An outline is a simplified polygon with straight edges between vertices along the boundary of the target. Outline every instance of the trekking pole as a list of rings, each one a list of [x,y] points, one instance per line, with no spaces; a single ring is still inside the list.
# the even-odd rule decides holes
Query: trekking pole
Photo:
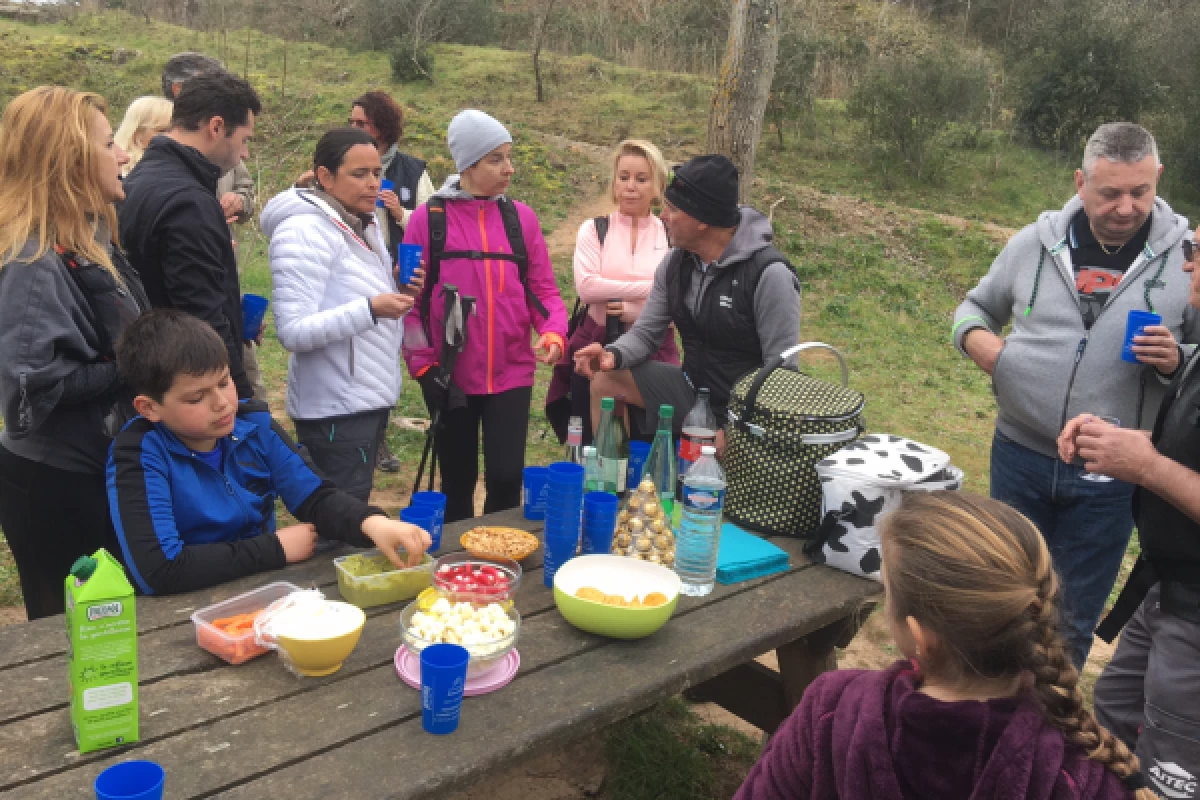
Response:
[[[427,463],[430,467],[428,486],[433,491],[437,467],[437,456],[436,441],[441,428],[444,414],[449,411],[451,376],[458,357],[465,347],[467,335],[466,317],[473,312],[476,301],[474,297],[459,295],[456,286],[448,284],[443,286],[444,306],[443,326],[444,330],[440,362],[440,366],[445,384],[442,402],[438,408],[431,409],[431,422],[426,434],[426,440],[413,491],[418,493]]]
[[[438,412],[438,428],[434,432],[434,444],[432,451],[428,485],[428,491],[434,491],[434,481],[437,470],[438,458],[436,443],[436,439],[441,427],[441,416],[450,411],[450,391],[452,373],[457,360],[465,348],[467,339],[467,332],[466,319],[474,313],[476,298],[471,296],[461,296],[460,301],[461,321],[460,334],[452,344],[447,358],[448,366],[445,372],[447,387],[442,409]]]

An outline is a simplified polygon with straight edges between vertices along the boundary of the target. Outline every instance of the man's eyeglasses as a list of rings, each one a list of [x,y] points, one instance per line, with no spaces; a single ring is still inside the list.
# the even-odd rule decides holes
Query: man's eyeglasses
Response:
[[[1194,261],[1198,252],[1200,252],[1200,246],[1197,246],[1191,239],[1184,239],[1182,242],[1182,251],[1186,261]]]
[[[353,127],[366,129],[367,124],[367,120],[357,119],[352,118],[348,120],[348,125]]]

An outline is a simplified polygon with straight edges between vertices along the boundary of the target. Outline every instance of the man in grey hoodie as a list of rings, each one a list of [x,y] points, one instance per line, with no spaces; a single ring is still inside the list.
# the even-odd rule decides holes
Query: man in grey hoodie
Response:
[[[1068,465],[1057,458],[1056,438],[1068,420],[1083,412],[1117,419],[1123,427],[1146,428],[1153,424],[1166,387],[1184,357],[1179,344],[1200,342],[1200,317],[1189,305],[1181,245],[1189,224],[1155,194],[1162,168],[1153,136],[1130,122],[1101,125],[1089,140],[1076,179],[1077,193],[1060,212],[1044,211],[1036,222],[1015,235],[956,312],[953,333],[956,346],[992,378],[998,414],[991,456],[991,495],[1020,510],[1041,529],[1063,580],[1064,629],[1077,668],[1086,660],[1094,629],[1115,580],[1133,527],[1131,483],[1087,473],[1079,460]],[[1146,328],[1135,340],[1136,364],[1120,360],[1127,319],[1133,309],[1161,314],[1163,324]],[[1000,333],[1010,321],[1013,327],[1005,338]]]
[[[738,171],[724,155],[698,156],[676,169],[666,190],[662,218],[673,247],[657,269],[651,292],[639,317],[630,330],[606,348],[597,343],[579,350],[575,355],[577,371],[590,378],[594,426],[599,416],[600,398],[623,394],[630,404],[655,411],[663,404],[673,405],[676,436],[699,388],[708,388],[718,425],[724,422],[731,389],[742,376],[761,367],[767,359],[798,343],[800,324],[800,283],[786,257],[771,245],[773,234],[769,220],[753,208],[738,205]],[[684,346],[683,368],[649,359],[656,353],[671,322],[676,326]],[[718,450],[723,449],[723,435],[718,432]]]

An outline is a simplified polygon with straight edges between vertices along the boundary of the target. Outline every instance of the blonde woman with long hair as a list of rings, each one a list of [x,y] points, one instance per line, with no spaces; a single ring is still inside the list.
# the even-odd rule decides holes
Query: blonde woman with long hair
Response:
[[[569,402],[570,415],[583,417],[585,443],[591,441],[590,380],[575,373],[573,355],[580,349],[594,343],[605,344],[607,316],[619,317],[623,331],[636,321],[653,286],[655,272],[670,248],[664,225],[652,211],[653,205],[662,201],[669,171],[659,149],[649,141],[637,139],[622,140],[613,153],[609,193],[615,211],[584,222],[578,232],[574,260],[574,281],[582,311],[568,343],[567,352],[556,369],[546,399],[547,414],[563,439],[567,422],[565,409]],[[680,364],[674,326],[668,326],[660,347],[651,359],[674,365]]]
[[[124,197],[119,171],[129,158],[114,141],[103,97],[60,87],[39,87],[12,99],[0,117],[0,409],[5,427],[0,436],[0,523],[17,564],[29,619],[63,612],[62,583],[75,559],[103,547],[120,557],[108,510],[105,485],[107,452],[114,433],[132,412],[115,364],[114,345],[123,328],[149,306],[139,280],[117,245],[115,203]]]
[[[881,524],[886,620],[903,659],[885,671],[847,670],[825,673],[809,686],[798,709],[782,724],[734,800],[763,800],[787,797],[827,800],[922,800],[926,798],[1000,798],[1034,800],[1154,800],[1132,752],[1097,722],[1085,703],[1059,620],[1060,583],[1039,530],[1017,511],[995,500],[959,492],[913,492]]]
[[[130,104],[121,123],[114,136],[115,143],[130,157],[128,163],[122,167],[122,178],[126,175],[137,165],[150,142],[156,135],[167,132],[170,128],[173,105],[171,101],[159,96],[144,96],[136,99]]]

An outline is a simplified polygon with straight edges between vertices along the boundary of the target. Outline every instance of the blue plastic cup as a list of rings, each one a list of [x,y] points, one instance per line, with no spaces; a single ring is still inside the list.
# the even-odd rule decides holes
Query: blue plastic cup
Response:
[[[436,512],[433,529],[430,530],[433,550],[439,549],[444,525],[446,502],[446,497],[443,492],[433,491],[426,491],[413,494],[410,500],[410,507],[426,507],[434,509]]]
[[[524,517],[529,520],[543,520],[545,517],[547,497],[547,486],[548,468],[540,466],[530,466],[523,469],[523,495]]]
[[[584,496],[581,534],[582,538],[581,555],[610,553],[617,518],[619,502],[615,495],[604,492],[590,492]]]
[[[159,764],[145,760],[132,760],[116,764],[106,769],[95,778],[94,789],[98,800],[162,800],[164,793],[165,771]]]
[[[422,724],[425,731],[432,734],[443,735],[453,733],[458,727],[468,668],[469,652],[463,646],[452,644],[432,644],[421,651],[420,662],[422,702]]]
[[[558,569],[575,556],[579,543],[579,531],[577,526],[573,533],[556,533],[547,528],[544,535],[543,571],[544,579],[544,585],[548,588],[553,588],[555,575]]]
[[[440,529],[435,537],[434,531],[436,527],[438,512],[436,508],[427,505],[411,506],[400,510],[400,520],[417,526],[428,532],[431,538],[430,552],[438,550],[440,546]]]
[[[577,488],[582,490],[585,476],[585,469],[583,465],[576,464],[569,462],[556,462],[549,465],[547,481],[550,485],[563,488]]]
[[[634,440],[629,442],[630,454],[628,464],[626,486],[632,491],[640,482],[645,462],[648,457],[651,447],[651,443]]]
[[[422,245],[401,243],[398,247],[399,283],[406,286],[412,283],[415,276],[415,271],[420,268],[423,251]]]
[[[1128,314],[1126,331],[1121,353],[1121,360],[1131,363],[1139,363],[1135,354],[1132,349],[1134,344],[1132,340],[1135,336],[1142,335],[1146,327],[1161,324],[1162,319],[1161,315],[1151,312],[1139,310],[1130,310]]]
[[[380,186],[380,191],[389,190],[394,190],[394,181],[387,179],[382,179]],[[381,198],[377,198],[376,203],[376,208],[384,208],[386,207]]]
[[[243,339],[248,341],[256,338],[262,326],[269,303],[267,298],[254,294],[243,294],[242,299],[243,321]]]

